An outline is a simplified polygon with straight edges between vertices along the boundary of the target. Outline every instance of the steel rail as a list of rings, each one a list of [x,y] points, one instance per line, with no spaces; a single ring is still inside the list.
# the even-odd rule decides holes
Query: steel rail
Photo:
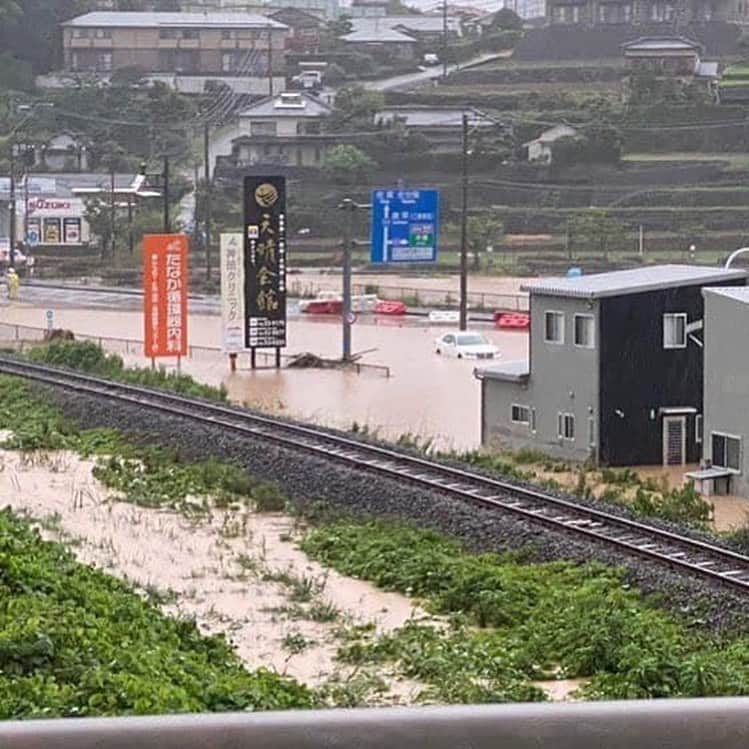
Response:
[[[745,592],[749,592],[749,557],[718,546],[543,492],[440,463],[316,428],[295,424],[236,408],[100,378],[65,369],[0,357],[0,372],[75,391],[112,399],[273,442],[288,449],[301,450],[327,460],[332,460],[455,497],[486,508],[508,512],[525,520],[650,559],[679,571],[699,576]]]

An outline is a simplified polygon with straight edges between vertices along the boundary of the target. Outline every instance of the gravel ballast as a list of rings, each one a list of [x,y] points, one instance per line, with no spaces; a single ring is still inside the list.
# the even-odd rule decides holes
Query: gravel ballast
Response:
[[[213,457],[237,463],[258,479],[277,482],[296,506],[302,509],[322,501],[334,508],[360,517],[398,518],[457,537],[475,551],[529,551],[533,560],[573,559],[583,563],[594,560],[613,566],[626,567],[628,581],[646,593],[656,595],[660,605],[689,620],[716,631],[743,629],[749,624],[749,598],[704,580],[683,576],[661,566],[601,545],[588,543],[563,533],[491,510],[469,505],[455,498],[349,468],[307,453],[290,449],[208,425],[111,400],[52,387],[37,387],[69,416],[85,428],[110,426],[136,438],[179,449],[182,456],[192,459]]]

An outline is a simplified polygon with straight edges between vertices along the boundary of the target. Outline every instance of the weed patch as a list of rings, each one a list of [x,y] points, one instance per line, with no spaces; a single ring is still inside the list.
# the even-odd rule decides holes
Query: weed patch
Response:
[[[0,719],[14,719],[294,708],[309,707],[316,703],[313,693],[297,683],[262,669],[252,673],[246,670],[223,638],[201,636],[193,622],[168,618],[117,579],[76,562],[59,544],[46,542],[23,521],[7,510],[0,513]]]
[[[365,630],[347,634],[339,656],[350,663],[363,664],[387,661],[398,663],[403,672],[431,685],[426,698],[442,701],[486,701],[543,699],[531,681],[558,678],[585,678],[584,692],[588,697],[618,699],[679,696],[686,697],[749,694],[749,639],[720,641],[648,605],[637,592],[624,585],[621,572],[597,564],[579,565],[570,563],[522,564],[515,557],[495,554],[468,554],[455,542],[431,532],[377,522],[359,523],[343,521],[309,530],[301,547],[310,555],[345,574],[370,580],[379,586],[422,599],[430,611],[450,618],[450,628],[415,622],[380,638]]]

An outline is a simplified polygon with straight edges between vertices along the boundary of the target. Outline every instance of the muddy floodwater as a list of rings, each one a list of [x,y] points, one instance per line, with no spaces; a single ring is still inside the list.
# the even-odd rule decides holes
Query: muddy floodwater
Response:
[[[232,401],[332,426],[349,428],[355,422],[392,438],[407,433],[435,441],[440,447],[462,449],[476,447],[480,442],[480,387],[472,372],[477,362],[443,358],[435,353],[434,339],[449,328],[389,319],[376,321],[362,317],[353,328],[353,352],[367,351],[360,361],[390,368],[390,378],[376,372],[361,373],[313,370],[273,370],[228,372],[226,357],[217,352],[197,352],[193,358],[183,361],[183,370],[206,383],[226,384]],[[139,312],[64,308],[55,310],[55,326],[70,329],[79,334],[142,340],[142,316]],[[333,320],[289,319],[289,354],[309,351],[328,357],[341,356],[341,325]],[[503,361],[527,357],[528,337],[525,332],[502,332],[486,326],[480,330],[501,349]],[[221,320],[215,316],[190,315],[189,338],[193,346],[220,346]],[[0,308],[0,321],[39,327],[46,326],[45,309],[20,305]],[[127,364],[148,364],[138,347],[128,346]],[[106,348],[125,354],[124,344],[103,341]]]

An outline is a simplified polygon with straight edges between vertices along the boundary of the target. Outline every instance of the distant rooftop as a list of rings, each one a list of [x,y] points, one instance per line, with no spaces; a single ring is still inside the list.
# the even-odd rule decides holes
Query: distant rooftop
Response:
[[[729,269],[684,265],[660,265],[570,278],[566,277],[549,278],[536,283],[523,285],[521,290],[528,291],[532,295],[541,295],[592,299],[644,292],[675,287],[718,284],[728,281],[745,279],[749,277],[749,269]]]
[[[527,380],[530,374],[529,360],[520,360],[510,361],[484,368],[476,370],[476,376],[480,379],[500,380],[501,381],[518,383]]]
[[[157,27],[180,28],[190,27],[207,28],[266,28],[287,29],[286,25],[261,15],[236,12],[181,13],[177,12],[92,12],[74,18],[61,25],[71,27],[150,28]]]
[[[340,37],[341,41],[352,43],[417,43],[414,38],[406,34],[391,28],[383,28],[379,30],[365,30],[355,31]]]
[[[416,33],[442,33],[444,20],[441,14],[435,15],[387,16],[355,18],[350,19],[351,26],[353,32],[365,31],[372,32],[380,32],[387,29],[399,29]],[[448,30],[460,34],[460,20],[453,16],[448,16],[447,21]]]
[[[749,287],[745,286],[740,286],[738,287],[730,287],[708,288],[703,289],[703,295],[711,294],[728,298],[741,303],[749,305]]]
[[[702,46],[699,42],[678,36],[662,37],[654,36],[656,37],[643,37],[621,44],[625,51],[697,51],[701,50]]]
[[[304,92],[284,92],[279,95],[262,99],[250,105],[239,113],[239,118],[254,117],[278,117],[289,116],[297,118],[318,118],[331,114],[331,108],[319,99]]]
[[[375,122],[387,125],[397,119],[404,123],[405,127],[444,127],[461,128],[463,113],[469,116],[469,126],[474,127],[494,127],[494,122],[480,115],[474,110],[469,108],[448,106],[442,107],[420,106],[396,106],[384,108],[375,114]]]

